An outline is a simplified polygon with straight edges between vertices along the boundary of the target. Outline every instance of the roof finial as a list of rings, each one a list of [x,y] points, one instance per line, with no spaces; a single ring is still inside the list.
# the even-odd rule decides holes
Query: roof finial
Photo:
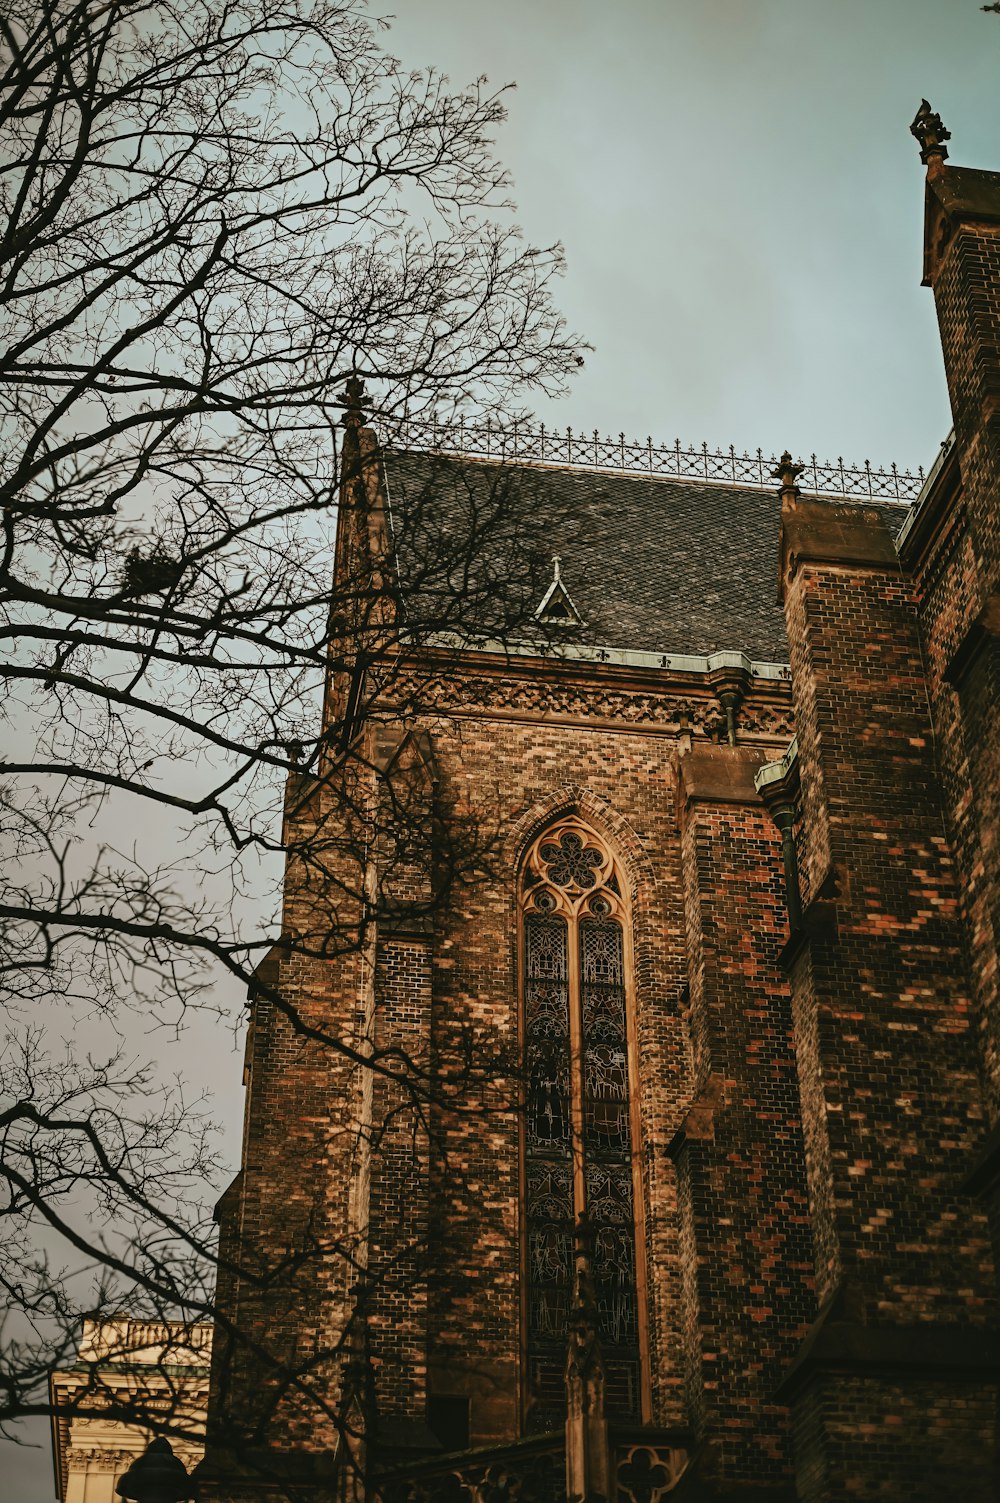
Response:
[[[553,573],[553,583],[560,582],[561,556],[556,553],[552,555]]]
[[[346,410],[341,421],[344,426],[356,429],[363,426],[365,417],[364,408],[367,404],[367,397],[362,379],[353,372],[346,381],[344,390],[337,404]]]
[[[794,506],[801,492],[796,482],[798,477],[803,473],[805,466],[794,462],[790,453],[786,448],[771,475],[775,479],[780,481],[779,496],[783,505]]]
[[[911,134],[916,138],[921,148],[920,154],[922,163],[928,167],[928,176],[937,175],[941,170],[949,154],[944,142],[951,138],[951,133],[942,123],[940,114],[932,111],[929,102],[922,98],[920,106],[910,127]]]

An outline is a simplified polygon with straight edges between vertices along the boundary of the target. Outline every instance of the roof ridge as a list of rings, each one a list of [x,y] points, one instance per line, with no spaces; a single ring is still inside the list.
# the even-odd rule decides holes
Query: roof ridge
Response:
[[[709,449],[706,441],[698,448],[683,448],[678,438],[672,445],[625,439],[625,435],[575,434],[570,426],[564,432],[512,422],[503,425],[488,417],[480,425],[404,419],[386,445],[388,449],[452,456],[524,467],[642,475],[648,478],[743,486],[754,489],[774,490],[772,472],[778,460],[759,448],[752,454],[734,449]],[[813,493],[910,505],[918,497],[926,480],[922,465],[914,472],[895,466],[875,467],[866,459],[861,464],[819,460],[815,454],[801,459],[803,488]]]

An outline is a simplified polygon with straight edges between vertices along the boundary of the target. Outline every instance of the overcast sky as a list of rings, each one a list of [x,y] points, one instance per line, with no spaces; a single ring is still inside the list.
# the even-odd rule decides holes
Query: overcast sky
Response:
[[[568,400],[538,408],[546,423],[664,440],[817,453],[822,457],[928,466],[950,424],[931,295],[920,282],[923,170],[908,126],[924,94],[951,130],[953,162],[1000,169],[1000,18],[980,14],[979,0],[592,0],[401,0],[388,44],[409,66],[439,65],[457,85],[485,72],[494,84],[517,81],[501,143],[526,236],[536,244],[562,240],[569,263],[560,299],[567,318],[595,347]],[[203,1022],[181,1038],[173,1065],[214,1086],[235,1158],[242,1107],[239,1058],[230,1032]],[[49,1503],[53,1495],[46,1427],[40,1425],[34,1452],[3,1446],[4,1495],[14,1503]]]
[[[389,44],[408,62],[436,63],[457,82],[485,71],[493,83],[517,80],[500,152],[512,172],[521,225],[532,242],[563,241],[569,265],[560,300],[568,318],[596,347],[569,398],[540,410],[546,422],[693,443],[728,444],[926,466],[950,427],[931,293],[919,286],[924,174],[909,124],[924,94],[952,131],[952,161],[1000,168],[1000,18],[983,15],[976,0],[578,0],[413,0],[399,5]]]

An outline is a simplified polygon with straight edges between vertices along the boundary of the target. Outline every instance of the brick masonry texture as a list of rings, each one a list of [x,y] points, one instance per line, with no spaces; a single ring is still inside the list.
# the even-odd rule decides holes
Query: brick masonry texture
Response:
[[[1000,591],[1000,226],[996,219],[1000,181],[998,174],[961,174],[956,196],[928,186],[931,278],[954,417],[958,460],[951,482],[951,504],[913,562],[919,585],[924,636],[929,645],[929,681],[956,850],[962,869],[986,1086],[995,1119],[1000,1106],[1000,1008],[998,1004],[998,939],[1000,932],[1000,683],[997,606]],[[965,197],[975,198],[980,213],[971,214],[961,206]],[[963,652],[970,659],[948,673]],[[994,216],[982,215],[984,197]]]
[[[675,1146],[685,1215],[690,1221],[686,1245],[690,1266],[683,1303],[689,1403],[700,1435],[712,1446],[711,1468],[721,1477],[753,1477],[760,1482],[786,1482],[791,1472],[786,1441],[787,1413],[771,1399],[780,1377],[806,1334],[816,1307],[789,990],[775,978],[786,931],[777,834],[745,777],[747,803],[717,803],[718,789],[702,789],[689,763],[687,796],[683,802],[682,868],[684,877],[695,1099]]]
[[[997,1496],[1000,1035],[997,940],[1000,935],[1000,175],[931,166],[925,253],[955,417],[955,439],[902,532],[883,507],[802,497],[785,481],[761,555],[741,575],[772,592],[778,559],[789,680],[743,677],[730,736],[721,683],[703,672],[429,649],[395,685],[406,714],[361,726],[352,787],[298,777],[289,790],[285,932],[295,941],[265,964],[253,1013],[243,1170],[221,1204],[220,1298],[238,1337],[218,1343],[205,1503],[285,1496],[279,1483],[249,1482],[227,1418],[315,1503],[347,1496],[329,1479],[345,1412],[377,1461],[433,1457],[435,1400],[468,1400],[470,1446],[503,1449],[521,1439],[527,1414],[518,871],[528,845],[554,820],[574,813],[616,857],[626,879],[630,1075],[638,1166],[645,1399],[639,1435],[671,1435],[690,1460],[676,1495],[687,1503],[834,1503],[848,1498],[929,1503],[946,1489],[980,1503]],[[589,559],[587,610],[601,620],[599,551],[617,548],[608,618],[626,646],[677,652],[780,644],[773,595],[746,603],[745,620],[766,625],[759,642],[728,640],[726,620],[700,597],[696,641],[684,644],[682,603],[670,599],[670,643],[644,639],[642,622],[661,622],[654,576],[643,577],[642,620],[628,618],[628,529],[669,496],[650,479],[575,477],[553,488],[601,522]],[[755,788],[755,773],[784,752],[797,735],[801,924],[789,932],[780,835]],[[385,485],[372,470],[342,512],[337,569],[354,553],[362,577],[385,540]],[[678,510],[692,561],[730,546],[716,513],[693,535],[701,485]],[[425,507],[435,465],[395,455],[388,468],[396,509],[417,484]],[[471,834],[476,850],[440,899],[434,884]],[[377,452],[373,434],[349,430],[344,458]],[[332,672],[326,712],[332,725],[350,696]],[[517,482],[535,496],[539,470]]]
[[[507,882],[473,890],[439,942],[435,994],[444,1052],[518,1057],[515,877],[519,848],[549,820],[573,806],[616,850],[633,881],[632,901],[636,960],[635,1045],[638,1069],[634,1085],[644,1129],[640,1147],[647,1197],[644,1229],[651,1264],[663,1270],[666,1287],[677,1264],[675,1186],[665,1147],[679,1124],[687,1068],[681,1019],[683,902],[677,866],[673,750],[669,738],[533,725],[504,726],[502,759],[497,757],[498,727],[489,721],[464,720],[450,744],[441,736],[436,741],[444,798],[480,812],[507,811],[498,839],[506,860]],[[473,1434],[484,1441],[495,1436],[493,1415],[510,1425],[518,1398],[509,1381],[518,1366],[519,1291],[518,1124],[510,1105],[485,1117],[472,1110],[441,1126],[443,1153],[438,1195],[450,1210],[443,1230],[445,1263],[458,1271],[458,1287],[441,1292],[435,1319],[438,1371],[467,1368],[471,1351],[483,1368],[473,1405]],[[657,1378],[654,1402],[661,1423],[681,1420],[681,1373],[673,1363],[654,1363]],[[656,1344],[668,1352],[677,1318],[675,1299],[658,1285],[651,1314]],[[503,1401],[487,1387],[492,1373],[508,1375]],[[506,1088],[509,1103],[515,1083],[509,1077]]]
[[[917,1503],[931,1503],[951,1494],[985,1503],[996,1497],[996,1475],[994,1467],[996,1388],[972,1383],[936,1384],[843,1376],[826,1387],[814,1386],[795,1408],[795,1447],[798,1458],[798,1496],[802,1503],[817,1503],[829,1499],[913,1499]]]

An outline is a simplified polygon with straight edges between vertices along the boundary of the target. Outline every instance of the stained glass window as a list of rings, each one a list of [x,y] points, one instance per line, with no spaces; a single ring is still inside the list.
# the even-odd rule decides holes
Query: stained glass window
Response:
[[[610,1418],[641,1418],[639,1330],[627,1028],[622,885],[610,854],[578,820],[566,819],[545,834],[530,850],[523,874],[523,937],[524,1039],[527,1082],[525,1123],[528,1429],[535,1432],[558,1428],[565,1420],[564,1369],[573,1266],[573,1236],[576,1219],[585,1212],[591,1228],[593,1269],[606,1377],[606,1405]]]

